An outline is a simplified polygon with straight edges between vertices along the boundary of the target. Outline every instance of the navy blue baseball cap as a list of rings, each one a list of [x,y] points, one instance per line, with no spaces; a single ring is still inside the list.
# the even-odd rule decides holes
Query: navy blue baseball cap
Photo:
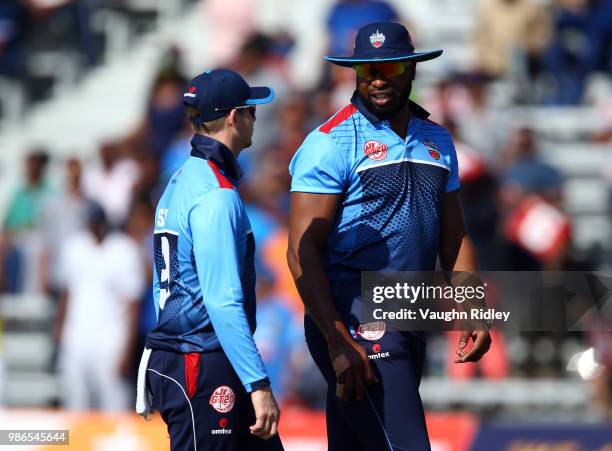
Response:
[[[275,93],[270,87],[250,87],[241,75],[234,71],[225,69],[208,70],[197,76],[187,84],[187,89],[183,96],[183,104],[197,109],[200,117],[192,119],[200,122],[208,122],[219,118],[229,113],[231,109],[244,106],[269,103],[274,99]]]
[[[335,64],[346,67],[350,67],[357,64],[379,62],[412,61],[426,61],[436,58],[442,54],[443,50],[437,50],[425,52],[416,52],[408,31],[402,24],[391,22],[374,22],[359,29],[355,41],[354,52],[352,56],[345,56],[339,57],[325,56],[325,59]]]

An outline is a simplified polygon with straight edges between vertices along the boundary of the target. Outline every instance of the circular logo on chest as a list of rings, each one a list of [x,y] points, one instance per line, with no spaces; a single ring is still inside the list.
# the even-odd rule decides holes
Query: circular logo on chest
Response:
[[[381,143],[377,141],[372,140],[366,142],[364,146],[364,153],[369,159],[374,160],[381,160],[385,159],[387,155],[388,147],[386,144]]]

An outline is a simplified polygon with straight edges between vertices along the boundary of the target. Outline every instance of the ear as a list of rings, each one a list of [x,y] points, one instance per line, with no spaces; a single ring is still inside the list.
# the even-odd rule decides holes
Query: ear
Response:
[[[226,118],[226,124],[232,126],[234,126],[237,122],[237,114],[238,110],[234,109],[232,109],[229,114]]]
[[[409,65],[408,74],[411,81],[413,81],[415,80],[416,72],[416,67],[417,63],[415,62]]]

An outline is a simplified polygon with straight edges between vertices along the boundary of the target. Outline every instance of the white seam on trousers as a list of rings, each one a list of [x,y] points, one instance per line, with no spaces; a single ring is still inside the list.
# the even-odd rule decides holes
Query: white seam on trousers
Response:
[[[387,441],[387,445],[388,445],[390,451],[393,451],[393,447],[388,436],[383,424],[373,403],[369,394],[366,389],[366,395],[374,412],[377,419],[384,434]]]
[[[196,433],[195,424],[194,414],[193,410],[192,405],[185,391],[179,382],[174,379],[155,370],[150,368],[146,370],[155,373],[172,381],[177,384],[183,393],[186,399],[190,409],[191,414],[193,431],[194,443],[194,451],[197,451]]]

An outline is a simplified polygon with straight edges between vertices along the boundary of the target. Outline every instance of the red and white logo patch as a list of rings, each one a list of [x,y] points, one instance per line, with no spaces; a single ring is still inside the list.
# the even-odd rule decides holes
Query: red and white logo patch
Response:
[[[436,160],[440,160],[440,154],[437,145],[431,141],[427,140],[423,142],[425,146],[428,149],[430,156]]]
[[[230,387],[226,386],[218,386],[214,391],[210,398],[209,403],[217,412],[224,413],[231,411],[234,406],[235,402],[235,395],[233,391]]]
[[[380,33],[377,29],[376,33],[373,33],[370,37],[370,41],[372,46],[376,48],[377,48],[381,47],[384,43],[386,38],[384,34]]]
[[[372,352],[375,353],[379,353],[381,350],[381,345],[377,343],[372,346]]]
[[[184,97],[192,97],[192,98],[196,97],[196,88],[195,86],[191,86],[188,90],[188,92],[186,93],[184,93]]]
[[[378,340],[384,336],[386,328],[386,324],[381,321],[376,322],[372,322],[359,325],[357,332],[358,335],[367,340],[371,341]]]
[[[364,146],[364,153],[369,159],[374,160],[382,160],[386,158],[388,149],[387,145],[379,142],[371,140],[366,142]]]

